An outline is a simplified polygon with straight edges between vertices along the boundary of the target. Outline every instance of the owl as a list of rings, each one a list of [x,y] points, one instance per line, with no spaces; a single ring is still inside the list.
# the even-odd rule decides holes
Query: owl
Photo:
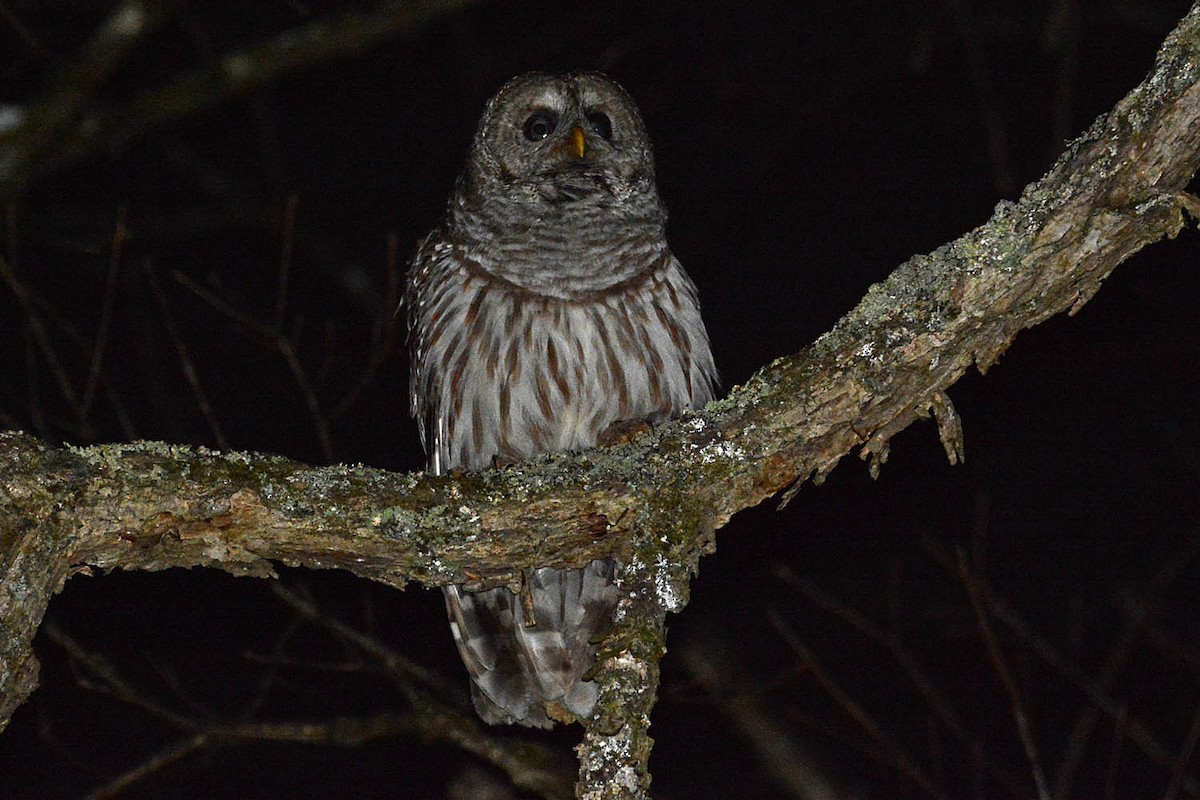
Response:
[[[603,75],[530,73],[513,78],[487,103],[441,224],[419,246],[408,273],[405,296],[409,336],[411,404],[432,473],[480,469],[520,461],[545,452],[582,449],[609,442],[617,431],[674,417],[712,399],[716,374],[694,287],[665,240],[666,213],[657,193],[652,149],[640,114],[626,91]],[[503,588],[473,593],[455,585],[444,589],[451,629],[470,678],[475,709],[486,722],[549,727],[556,721],[587,721],[593,714],[597,689],[584,676],[595,662],[595,639],[607,629],[617,600],[613,562],[604,558],[579,569],[532,570],[520,595]]]

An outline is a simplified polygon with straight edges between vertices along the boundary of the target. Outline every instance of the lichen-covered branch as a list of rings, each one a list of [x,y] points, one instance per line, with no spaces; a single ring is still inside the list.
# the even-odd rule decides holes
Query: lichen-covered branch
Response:
[[[915,420],[933,414],[951,458],[961,457],[961,428],[945,390],[974,364],[986,370],[1023,329],[1084,304],[1117,265],[1147,245],[1178,233],[1197,202],[1182,192],[1200,163],[1200,4],[1164,42],[1150,76],[1069,148],[1045,177],[1028,187],[1017,202],[1001,202],[987,223],[928,255],[913,257],[867,294],[832,330],[797,356],[779,359],[709,408],[618,448],[553,456],[522,466],[449,478],[391,474],[362,467],[311,468],[278,457],[208,451],[153,443],[62,449],[16,433],[0,438],[0,716],[3,721],[33,688],[37,668],[28,647],[50,596],[75,570],[209,565],[240,574],[270,575],[272,562],[347,570],[388,584],[464,582],[474,587],[518,582],[523,567],[577,566],[607,554],[619,558],[626,581],[625,612],[601,652],[602,713],[581,748],[581,796],[644,797],[649,783],[647,718],[653,699],[665,611],[683,605],[687,574],[715,531],[735,513],[809,477],[824,477],[844,455],[857,450],[876,470],[887,458],[889,438]]]

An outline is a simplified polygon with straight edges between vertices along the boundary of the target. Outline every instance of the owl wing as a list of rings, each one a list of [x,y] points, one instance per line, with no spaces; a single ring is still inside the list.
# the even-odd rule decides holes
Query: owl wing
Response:
[[[532,601],[533,619],[528,618],[520,596],[503,587],[474,594],[455,586],[445,587],[444,593],[455,641],[472,680],[472,697],[478,713],[487,723],[516,723],[536,727],[551,728],[553,719],[590,718],[597,696],[594,682],[582,680],[595,661],[594,639],[607,631],[618,598],[612,560],[598,560],[581,569],[538,568],[529,577],[526,588]]]
[[[420,244],[409,272],[403,304],[406,310],[410,364],[409,397],[411,414],[416,420],[420,439],[427,456],[427,470],[434,474],[441,474],[452,465],[447,463],[445,411],[438,400],[440,393],[437,389],[440,381],[438,359],[431,357],[431,352],[444,329],[438,322],[445,308],[439,301],[448,289],[446,276],[454,271],[453,250],[440,228],[430,233]]]

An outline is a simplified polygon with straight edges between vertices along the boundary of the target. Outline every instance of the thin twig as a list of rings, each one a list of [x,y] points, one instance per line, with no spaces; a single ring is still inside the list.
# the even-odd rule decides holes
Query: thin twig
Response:
[[[281,330],[285,320],[291,267],[293,258],[296,211],[298,204],[298,196],[294,194],[288,198],[284,213],[280,260],[278,272],[276,302],[273,326],[277,330]]]
[[[123,772],[104,785],[94,790],[86,796],[88,800],[101,800],[122,796],[136,784],[171,765],[212,746],[212,739],[207,733],[197,732],[190,737],[173,742],[133,767]]]
[[[1188,776],[1187,767],[1200,741],[1200,707],[1198,707],[1193,715],[1191,726],[1180,750],[1171,767],[1172,780],[1162,800],[1174,800],[1181,788],[1184,778]]]
[[[181,272],[174,271],[173,278],[215,309],[254,333],[275,347],[289,370],[306,403],[312,419],[323,458],[331,464],[335,459],[333,443],[327,419],[321,409],[319,401],[309,382],[291,341],[279,331],[236,309],[213,292],[197,283]]]
[[[79,429],[90,434],[86,411],[80,401],[61,361],[51,342],[41,318],[35,309],[29,293],[8,265],[6,259],[0,257],[0,277],[3,277],[24,313],[27,326],[38,349],[50,367],[62,397],[75,416]]]
[[[31,49],[43,55],[48,55],[49,51],[40,40],[36,38],[30,30],[6,4],[0,2],[0,16],[7,24],[25,43]]]
[[[94,345],[93,341],[82,334],[80,330],[62,310],[41,296],[33,293],[30,298],[34,307],[53,330],[66,336],[72,343],[82,358],[89,358]],[[113,382],[105,371],[100,371],[99,376],[99,383],[122,431],[125,440],[131,441],[141,438],[125,403]]]
[[[991,590],[982,576],[974,574],[972,582],[990,613],[1035,654],[1070,682],[1092,703],[1114,720],[1120,720],[1124,734],[1153,762],[1162,766],[1168,766],[1173,762],[1174,753],[1165,747],[1140,720],[1129,717],[1125,705],[1103,691],[1076,665],[1033,630],[1031,626]],[[928,540],[922,544],[934,561],[953,574],[958,575],[957,561]],[[1200,785],[1190,779],[1183,785],[1192,795],[1200,791]]]
[[[998,100],[986,59],[985,48],[969,3],[964,0],[947,0],[950,12],[956,22],[967,62],[967,72],[975,92],[979,117],[985,133],[993,172],[993,185],[1001,196],[1008,197],[1013,195],[1018,188],[1012,163],[1007,132],[1000,113]]]
[[[266,668],[260,676],[255,690],[245,704],[245,710],[242,715],[243,719],[248,719],[262,709],[277,678],[281,664],[280,660],[290,642],[301,627],[302,620],[299,615],[293,615],[287,624],[283,626],[276,637],[268,658],[260,661]]]
[[[40,398],[40,385],[34,339],[29,332],[28,322],[26,325],[25,346],[26,383],[27,389],[27,401],[31,422],[35,431],[46,437],[47,429]]]
[[[278,348],[304,398],[315,428],[322,456],[327,463],[332,463],[336,460],[332,437],[329,428],[328,422],[321,409],[319,401],[309,383],[293,346],[286,338],[280,337],[277,341]]]
[[[967,726],[950,701],[938,688],[936,682],[925,670],[912,652],[905,647],[896,633],[887,633],[857,610],[830,596],[814,583],[797,575],[787,567],[781,564],[775,567],[775,575],[785,583],[794,588],[820,609],[836,617],[867,638],[889,651],[892,657],[933,710],[936,717],[962,745],[967,752],[980,755],[976,765],[996,777],[1015,796],[1022,795],[1025,787],[1020,784],[1014,774],[991,762],[985,757],[986,749],[984,741]]]
[[[191,736],[165,748],[103,786],[93,796],[108,797],[189,754],[212,746],[259,741],[273,741],[354,747],[377,739],[402,735],[419,735],[428,739],[450,743],[506,771],[514,784],[548,800],[560,800],[571,795],[569,771],[549,748],[530,743],[510,742],[492,737],[477,720],[424,697],[421,705],[414,705],[412,712],[384,712],[364,717],[342,717],[319,722],[223,722],[180,714],[164,706],[137,689],[103,656],[88,650],[51,621],[44,626],[49,638],[65,650],[84,672],[79,679],[81,685],[143,710]],[[308,604],[286,590],[280,597],[293,597],[299,610]],[[330,626],[330,630],[350,630],[344,625]],[[356,640],[370,640],[350,631]],[[313,609],[317,620],[325,616]],[[387,650],[377,645],[375,653]]]
[[[1055,797],[1068,797],[1077,772],[1086,754],[1091,737],[1102,712],[1097,704],[1088,704],[1082,709],[1076,722],[1067,738],[1067,746],[1055,776],[1054,787]],[[1136,646],[1142,638],[1142,630],[1146,612],[1144,608],[1141,615],[1127,614],[1121,628],[1109,647],[1103,667],[1092,679],[1092,684],[1098,692],[1108,693],[1128,664]]]
[[[79,676],[79,681],[84,687],[110,696],[144,711],[178,729],[186,731],[197,731],[201,727],[191,718],[173,711],[147,696],[126,680],[115,667],[103,656],[86,648],[52,621],[47,621],[44,626],[47,637],[65,651],[75,664],[82,666],[88,674]]]
[[[278,582],[272,582],[269,587],[275,596],[299,613],[302,617],[324,629],[378,661],[397,681],[403,692],[413,678],[422,685],[439,693],[453,693],[442,677],[413,662],[397,652],[387,647],[377,639],[360,632],[341,620],[323,612],[315,603]]]
[[[822,688],[869,737],[881,745],[886,758],[907,777],[919,786],[929,795],[940,798],[947,798],[946,793],[934,783],[930,776],[913,761],[904,750],[869,713],[865,708],[837,683],[816,658],[812,651],[805,645],[774,609],[767,608],[767,617],[771,624]]]
[[[416,729],[426,737],[452,744],[505,772],[514,785],[545,798],[562,798],[571,795],[571,781],[566,766],[552,749],[539,744],[515,742],[495,736],[479,722],[471,711],[449,705],[421,687],[432,688],[437,695],[454,694],[441,678],[398,654],[375,639],[356,630],[340,620],[322,612],[315,604],[277,583],[272,583],[272,592],[306,618],[376,659],[387,668],[397,686],[410,702]]]
[[[477,0],[444,0],[419,3],[380,2],[375,10],[353,9],[278,33],[247,48],[228,52],[201,68],[175,76],[162,85],[142,92],[115,110],[92,110],[80,115],[80,102],[72,95],[53,94],[27,117],[48,122],[30,123],[10,135],[15,154],[6,173],[0,176],[0,199],[12,199],[34,180],[95,151],[123,147],[149,130],[170,121],[194,115],[237,96],[259,91],[296,71],[361,53],[371,46],[392,37],[409,34],[471,4]],[[119,20],[126,6],[156,9],[172,4],[127,0],[111,17]],[[124,46],[111,48],[119,55],[124,52]],[[107,69],[93,72],[102,77]]]
[[[1124,733],[1126,728],[1127,716],[1123,707],[1121,712],[1114,721],[1112,745],[1110,749],[1109,760],[1106,768],[1105,783],[1105,800],[1114,800],[1115,796],[1116,780],[1122,747],[1125,737]]]
[[[199,376],[186,344],[177,330],[170,310],[168,298],[159,281],[151,263],[148,259],[143,265],[149,287],[160,309],[164,327],[178,356],[181,368],[198,407],[208,426],[216,447],[220,449],[228,449],[229,444],[200,380]]]
[[[1040,800],[1050,800],[1049,788],[1042,769],[1036,744],[1027,716],[1019,688],[1009,669],[987,615],[978,585],[973,577],[965,554],[960,552],[958,558],[958,575],[965,589],[973,611],[979,631],[984,642],[993,668],[1000,679],[1008,698],[1020,740],[1031,770]]]
[[[889,635],[859,612],[825,593],[814,583],[800,577],[784,565],[777,565],[775,571],[776,577],[795,589],[820,609],[838,618],[867,638],[887,649],[930,705],[938,718],[956,737],[966,744],[975,744],[979,738],[967,729],[966,725],[945,696],[938,690],[935,683],[924,670],[911,652],[907,650],[895,635]]]
[[[831,779],[807,747],[781,725],[753,694],[739,690],[744,683],[730,680],[720,669],[722,643],[714,641],[711,634],[700,641],[693,639],[685,643],[681,653],[682,660],[689,673],[704,689],[734,726],[743,739],[750,745],[776,784],[799,800],[847,800],[851,795],[846,789],[834,786]]]
[[[1178,634],[1165,630],[1153,620],[1146,619],[1142,631],[1145,635],[1147,643],[1153,645],[1161,654],[1194,670],[1200,670],[1200,652],[1193,645],[1182,640]],[[1134,616],[1145,619],[1148,615],[1140,608],[1146,604],[1140,599],[1126,597],[1121,605],[1122,614],[1127,617]]]
[[[112,239],[100,320],[94,344],[92,350],[88,378],[83,396],[82,403],[85,414],[90,412],[94,400],[108,338],[116,292],[117,277],[121,260],[123,246],[127,237],[126,220],[126,210],[123,206],[117,212]]]
[[[398,327],[401,278],[399,259],[399,240],[395,233],[388,235],[386,258],[387,292],[384,304],[378,310],[372,333],[372,349],[366,365],[358,380],[333,407],[332,418],[337,419],[350,410],[366,388],[374,379],[376,373],[392,354],[396,344]]]

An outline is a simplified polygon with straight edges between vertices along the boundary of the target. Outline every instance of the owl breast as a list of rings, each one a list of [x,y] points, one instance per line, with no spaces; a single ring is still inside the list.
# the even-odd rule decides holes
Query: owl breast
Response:
[[[462,257],[447,253],[418,278],[418,369],[413,386],[413,410],[422,421],[432,468],[439,472],[449,468],[482,469],[497,461],[521,461],[543,452],[582,449],[595,445],[602,431],[617,421],[666,419],[711,399],[714,371],[692,283],[665,247],[644,270],[601,290],[540,294],[494,276]]]

